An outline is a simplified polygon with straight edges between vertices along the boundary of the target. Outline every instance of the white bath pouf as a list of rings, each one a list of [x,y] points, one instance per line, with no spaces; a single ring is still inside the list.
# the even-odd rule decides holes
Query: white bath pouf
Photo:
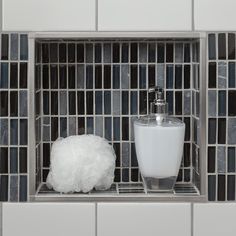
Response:
[[[114,179],[114,175],[116,155],[112,146],[104,139],[100,137],[92,135],[79,135],[77,136],[72,136],[65,138],[61,138],[55,141],[52,146],[51,155],[50,171],[48,175],[46,183],[49,188],[52,188],[56,191],[65,193],[72,192],[88,192],[94,188],[97,190],[102,190],[109,189]]]

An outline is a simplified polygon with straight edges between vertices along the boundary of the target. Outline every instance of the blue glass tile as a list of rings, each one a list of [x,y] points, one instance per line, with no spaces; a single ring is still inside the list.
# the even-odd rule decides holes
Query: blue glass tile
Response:
[[[211,116],[216,116],[216,92],[215,90],[208,90],[208,115]]]
[[[28,123],[27,119],[20,119],[20,145],[27,145],[28,141]]]
[[[86,67],[86,88],[89,89],[93,89],[93,66],[89,66],[91,65],[87,66]]]
[[[131,91],[131,113],[132,115],[136,115],[138,111],[138,102],[137,91]]]
[[[11,49],[10,56],[11,60],[18,60],[18,34],[11,34],[10,41],[11,39]]]
[[[104,91],[104,114],[111,114],[111,92],[109,91]]]
[[[111,136],[112,138],[111,134],[112,128],[111,123],[112,125],[111,118],[112,117],[105,117],[105,138],[109,141],[111,141]]]
[[[113,89],[119,89],[120,87],[120,66],[116,65],[114,65],[113,68]]]
[[[20,59],[23,60],[28,60],[28,36],[26,35],[20,35]]]
[[[228,121],[228,144],[232,144],[235,145],[236,143],[236,134],[235,136],[236,132],[236,118],[229,118]]]
[[[235,72],[236,74],[235,67],[235,62],[229,62],[228,67],[228,74],[229,72],[228,79],[229,79],[228,84],[229,88],[235,88],[236,86],[236,78],[235,74],[236,76]]]
[[[10,144],[13,145],[18,145],[18,120],[12,119],[10,121]]]
[[[129,92],[127,91],[122,91],[122,115],[125,115],[129,113]]]
[[[208,200],[211,201],[215,201],[216,199],[216,177],[217,176],[212,175],[208,176]]]
[[[226,72],[227,74],[226,70],[227,72],[226,62],[219,62],[218,65],[218,88],[226,88],[227,84],[227,77]]]
[[[87,117],[87,134],[93,134],[94,132],[94,122],[92,121],[94,121],[93,117]]]
[[[146,77],[146,65],[140,65],[139,68],[139,83],[140,89],[146,89],[146,82],[147,84]]]
[[[208,37],[208,50],[209,60],[213,60],[216,59],[216,43],[215,34],[209,34]]]
[[[217,167],[218,173],[225,173],[226,171],[226,154],[225,152],[226,150],[224,146],[218,146],[217,151]]]
[[[83,89],[85,85],[83,84],[85,83],[84,80],[84,65],[78,65],[77,68],[77,88],[82,89]]]
[[[120,104],[120,91],[113,91],[113,115],[120,115],[121,111]]]
[[[99,116],[96,116],[95,119],[95,128],[96,126],[95,130],[95,134],[101,137],[103,137],[103,117]]]
[[[235,147],[228,147],[228,166],[227,171],[230,173],[232,173],[236,171],[236,162],[235,157],[236,159]]]
[[[27,176],[20,176],[20,201],[23,202],[27,201],[27,183],[28,185],[27,180]]]
[[[113,120],[113,140],[116,141],[120,141],[120,118],[118,117],[114,117]]]
[[[28,105],[27,107],[28,103],[27,96],[27,91],[20,91],[20,116],[22,117],[26,117],[28,114]]]
[[[17,202],[18,200],[18,176],[10,176],[10,201],[13,202]]]
[[[129,169],[122,169],[122,181],[125,182],[129,182]]]
[[[8,185],[9,187],[8,176],[6,175],[1,175],[0,178],[0,201],[8,201]]]
[[[95,113],[98,114],[102,114],[102,100],[103,102],[102,97],[102,91],[96,91],[95,94]]]
[[[18,173],[18,149],[16,148],[10,148],[10,173]]]
[[[67,118],[60,118],[60,137],[64,137],[63,138],[67,137]]]
[[[166,70],[166,88],[169,89],[173,89],[173,66],[171,65],[167,65]]]
[[[122,167],[129,167],[129,158],[130,150],[129,143],[122,143]]]
[[[9,75],[8,68],[8,63],[1,63],[1,75],[0,84],[0,88],[8,88],[8,73]]]
[[[129,89],[129,65],[122,65],[121,68],[121,83],[122,89]]]
[[[8,145],[8,120],[6,119],[0,119],[0,145]]]
[[[226,91],[219,91],[218,97],[219,101],[218,108],[218,115],[221,116],[225,116],[226,114]]]
[[[173,113],[173,91],[167,91],[166,94],[166,98],[168,105],[168,111],[171,116]]]

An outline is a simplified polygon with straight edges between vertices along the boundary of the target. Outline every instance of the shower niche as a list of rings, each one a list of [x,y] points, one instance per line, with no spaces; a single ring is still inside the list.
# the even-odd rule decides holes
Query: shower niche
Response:
[[[30,135],[30,199],[42,201],[95,199],[114,200],[118,199],[153,200],[197,200],[205,199],[206,184],[205,179],[206,172],[205,115],[205,42],[205,35],[198,33],[98,33],[94,34],[88,33],[66,33],[62,35],[54,33],[33,33],[29,35],[30,54],[31,60],[29,69],[31,74],[30,87]],[[134,118],[148,114],[149,102],[148,88],[157,85],[165,89],[165,99],[169,104],[169,114],[184,121],[186,128],[183,158],[176,185],[173,193],[145,193],[139,171],[135,150],[133,127]],[[47,188],[45,182],[50,168],[50,151],[52,144],[57,138],[82,134],[94,134],[106,138],[114,148],[117,156],[114,183],[108,191],[92,191],[86,194],[80,193],[62,194]]]

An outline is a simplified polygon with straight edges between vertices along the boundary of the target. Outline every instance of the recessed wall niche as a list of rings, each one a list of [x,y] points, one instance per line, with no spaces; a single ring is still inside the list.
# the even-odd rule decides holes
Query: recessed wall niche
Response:
[[[124,196],[139,197],[143,199],[151,199],[149,197],[181,199],[186,198],[197,200],[205,195],[205,181],[206,177],[205,148],[205,89],[204,69],[205,57],[205,36],[197,33],[185,34],[167,34],[124,36],[118,39],[113,36],[96,37],[72,36],[59,37],[55,35],[43,35],[31,34],[30,41],[31,55],[35,61],[30,66],[33,79],[31,80],[32,110],[31,129],[36,131],[31,136],[31,153],[33,157],[30,166],[30,194],[33,199],[53,199],[63,197],[69,198],[92,197],[120,197]],[[165,96],[169,104],[169,114],[184,121],[186,125],[185,141],[183,158],[174,194],[145,194],[143,188],[136,157],[133,130],[133,118],[149,113],[149,96],[146,89],[156,85],[165,88]],[[59,137],[65,137],[79,134],[94,134],[106,138],[113,147],[117,156],[114,184],[110,190],[103,192],[92,191],[88,194],[77,193],[64,195],[47,189],[45,182],[49,170],[51,145]]]

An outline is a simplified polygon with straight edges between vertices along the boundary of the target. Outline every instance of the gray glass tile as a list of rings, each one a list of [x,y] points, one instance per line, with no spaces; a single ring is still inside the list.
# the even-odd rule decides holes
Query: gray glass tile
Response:
[[[145,43],[140,43],[139,46],[139,62],[144,63],[142,62],[147,62],[147,44]]]
[[[165,75],[164,77],[165,66],[162,64],[157,64],[157,78],[156,76],[157,82],[157,86],[162,87],[160,88],[164,88],[165,84]]]
[[[113,115],[120,115],[120,91],[113,91]]]
[[[43,141],[50,141],[50,125],[43,125]]]
[[[67,113],[67,92],[65,91],[60,91],[60,114],[62,115],[66,115]]]
[[[217,99],[216,95],[216,91],[212,90],[209,90],[208,93],[208,115],[211,116],[216,116],[216,97]]]
[[[8,120],[6,119],[0,119],[0,145],[8,145]]]
[[[8,80],[9,82],[8,77],[8,73],[9,75],[8,68],[8,63],[1,63],[1,75],[0,84],[0,88],[8,88]]]
[[[11,119],[10,122],[10,144],[13,145],[18,145],[18,120],[16,119]]]
[[[94,132],[94,121],[93,117],[87,117],[87,134],[93,134]]]
[[[21,36],[20,34],[20,59],[23,60],[28,60],[28,36],[26,34],[22,34]]]
[[[86,62],[89,63],[93,63],[93,44],[86,44]]]
[[[136,115],[138,111],[138,100],[137,91],[131,91],[130,96],[131,94],[131,113],[132,115]]]
[[[104,114],[111,114],[111,92],[109,91],[104,91]]]
[[[27,176],[20,176],[20,201],[23,202],[27,201]]]
[[[96,117],[95,118],[95,134],[101,137],[103,137],[103,117],[99,116],[98,116]]]
[[[85,72],[84,74],[84,65],[78,65],[77,68],[77,88],[82,89],[83,89],[85,85],[84,76]]]
[[[216,45],[215,34],[209,34],[208,37],[208,48],[209,52],[208,50],[209,59],[211,60],[216,59]]]
[[[191,113],[191,91],[185,91],[184,94],[184,114],[186,115],[190,115]]]
[[[104,63],[110,63],[111,61],[111,44],[104,44]]]
[[[121,65],[121,77],[122,89],[129,89],[129,65]]]
[[[12,148],[14,147],[10,148],[10,173],[18,173],[18,149],[16,148]]]
[[[231,173],[236,171],[236,156],[235,147],[228,147],[228,166],[227,170],[230,174]]]
[[[235,136],[236,132],[236,118],[229,118],[228,121],[228,144],[236,144],[236,134]]]
[[[221,116],[225,116],[226,114],[226,91],[219,91],[218,96],[218,115]]]
[[[227,69],[226,65],[227,66],[226,62],[219,62],[218,65],[218,88],[226,88],[227,86],[227,77],[226,73]]]
[[[10,201],[13,202],[17,202],[18,200],[18,176],[10,176]]]
[[[63,138],[67,137],[67,118],[60,118],[60,137],[64,137]]]
[[[228,74],[229,72],[228,78],[229,82],[228,83],[229,88],[235,88],[236,86],[236,73],[235,66],[235,62],[229,62],[228,69]]]
[[[217,167],[218,173],[225,173],[226,171],[226,154],[225,152],[226,150],[224,146],[218,146],[217,151]]]
[[[103,99],[102,94],[103,96],[102,91],[95,91],[95,114],[102,114],[102,105]]]
[[[129,143],[122,143],[122,167],[129,167],[129,158],[130,150]]]
[[[22,117],[26,117],[28,114],[28,104],[27,95],[27,91],[20,91],[20,116]]]
[[[183,44],[181,43],[177,43],[175,46],[175,62],[178,63],[182,63],[183,61]]]
[[[228,175],[227,178],[227,200],[230,201],[235,201],[235,175]]]
[[[114,117],[113,120],[113,140],[116,141],[120,141],[120,117]]]
[[[10,41],[11,39],[11,49],[10,56],[11,60],[18,60],[18,34],[11,34]]]
[[[94,85],[93,72],[93,66],[89,65],[90,66],[86,66],[86,89],[93,89]]]
[[[215,201],[216,199],[216,177],[217,176],[212,175],[208,176],[208,200],[211,201]]]
[[[120,87],[120,66],[116,65],[114,65],[113,68],[113,89],[119,89]]]
[[[74,135],[76,135],[76,117],[69,117],[69,136]]]
[[[140,65],[139,68],[139,85],[141,89],[146,89],[147,85],[147,71],[146,67],[147,69],[146,65]]]
[[[105,117],[105,138],[109,141],[111,141],[112,136],[111,132],[112,134],[112,124],[111,117]]]
[[[28,120],[26,119],[20,119],[20,145],[27,145],[28,143]]]

